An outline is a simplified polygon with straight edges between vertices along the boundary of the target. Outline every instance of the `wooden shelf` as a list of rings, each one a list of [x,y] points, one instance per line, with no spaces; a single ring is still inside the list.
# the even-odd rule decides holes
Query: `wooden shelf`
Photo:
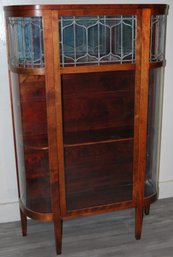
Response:
[[[127,141],[131,140],[129,141],[133,140],[132,136],[131,138],[126,138],[116,139],[108,140],[110,139],[106,140],[102,140],[96,141],[90,142],[92,141],[88,142],[79,143],[71,144],[64,144],[64,148],[72,147],[85,146],[100,144],[104,144],[108,143],[119,142]]]
[[[64,133],[64,146],[67,147],[83,144],[93,144],[105,142],[129,140],[129,139],[133,138],[133,127],[121,127],[119,128],[107,128],[94,130],[80,131],[70,132]]]
[[[67,197],[67,209],[68,211],[84,209],[90,208],[96,206],[107,205],[115,203],[117,203],[125,201],[132,200],[132,184],[128,184],[126,185],[117,185],[113,187],[105,188],[94,188],[91,190],[82,191],[75,193],[77,192],[68,193],[66,197]]]

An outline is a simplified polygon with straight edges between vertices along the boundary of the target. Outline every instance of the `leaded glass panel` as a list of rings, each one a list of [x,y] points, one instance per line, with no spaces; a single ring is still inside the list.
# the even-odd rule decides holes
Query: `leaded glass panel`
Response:
[[[44,65],[44,55],[43,36],[43,32],[42,17],[11,17],[9,18],[8,19],[9,39],[10,49],[10,64],[16,67],[21,67],[19,66],[26,67],[43,67]]]
[[[93,64],[98,65],[106,63],[135,63],[135,49],[136,27],[136,16],[78,16],[74,17],[70,16],[68,17],[60,17],[59,21],[60,35],[60,40],[61,66],[74,66],[86,64]]]
[[[164,61],[165,47],[165,42],[166,24],[166,16],[164,15],[154,15],[156,16],[151,16],[151,26],[150,45],[150,62]]]

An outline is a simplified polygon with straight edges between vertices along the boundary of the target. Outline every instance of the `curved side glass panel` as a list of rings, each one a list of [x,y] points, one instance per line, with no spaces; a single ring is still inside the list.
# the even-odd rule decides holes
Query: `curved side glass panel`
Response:
[[[162,61],[164,60],[165,44],[166,23],[166,15],[154,15],[156,16],[151,16],[151,25],[150,44],[150,62],[155,62]]]
[[[42,17],[9,17],[8,20],[9,41],[10,55],[10,64],[16,67],[44,67],[44,55],[43,34],[43,30]]]
[[[163,92],[163,72],[164,68],[156,68],[158,69],[154,69],[150,70],[149,94],[148,111],[148,120],[147,143],[147,159],[146,172],[145,195],[146,197],[151,195],[157,192],[158,190],[158,177],[159,167],[160,153],[161,131],[162,110]]]
[[[21,111],[20,98],[19,83],[19,79],[17,74],[11,72],[11,80],[12,82],[11,86],[12,94],[13,114],[14,120],[15,134],[17,161],[18,174],[20,191],[20,198],[24,204],[27,200],[26,191],[26,184],[25,165],[24,156],[23,137],[22,128]]]
[[[49,167],[48,147],[47,130],[46,98],[45,95],[45,80],[44,76],[18,75],[11,72],[12,90],[12,96],[14,119],[15,130],[16,146],[20,194],[20,198],[25,207],[33,211],[43,213],[47,213],[51,212],[50,199],[50,190]]]
[[[65,66],[90,65],[99,65],[107,63],[135,63],[135,49],[136,27],[136,16],[78,16],[74,17],[68,16],[70,17],[60,17],[59,22],[60,45],[60,49],[61,57],[60,55],[61,66]]]

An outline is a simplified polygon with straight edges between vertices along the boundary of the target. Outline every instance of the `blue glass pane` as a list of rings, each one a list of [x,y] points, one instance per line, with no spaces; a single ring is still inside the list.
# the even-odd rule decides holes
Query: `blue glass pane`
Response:
[[[39,66],[44,66],[44,54],[43,39],[43,35],[42,18],[40,17],[11,17],[13,18],[9,18],[9,25],[11,46],[10,53],[11,64],[15,66],[32,66],[30,67]]]

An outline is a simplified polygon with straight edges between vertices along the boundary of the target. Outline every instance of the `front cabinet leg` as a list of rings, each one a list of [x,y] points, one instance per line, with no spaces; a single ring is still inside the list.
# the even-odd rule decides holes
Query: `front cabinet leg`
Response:
[[[143,218],[143,208],[141,205],[140,207],[136,207],[135,212],[135,237],[138,241],[141,237],[142,228]]]
[[[27,218],[23,211],[20,209],[20,213],[21,223],[22,231],[22,235],[25,236],[27,235]]]
[[[62,246],[62,227],[63,223],[62,220],[58,220],[60,221],[54,221],[54,225],[55,237],[56,251],[58,255],[61,254]]]

